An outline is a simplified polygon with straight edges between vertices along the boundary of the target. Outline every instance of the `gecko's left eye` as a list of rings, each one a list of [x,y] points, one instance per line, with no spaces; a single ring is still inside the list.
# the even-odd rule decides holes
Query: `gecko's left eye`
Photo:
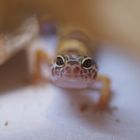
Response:
[[[64,66],[65,62],[65,60],[63,56],[59,55],[60,56],[57,56],[56,60],[56,64],[59,68],[60,67]]]
[[[92,67],[93,63],[92,59],[89,57],[85,58],[82,60],[82,67],[84,67],[86,69],[90,69]]]

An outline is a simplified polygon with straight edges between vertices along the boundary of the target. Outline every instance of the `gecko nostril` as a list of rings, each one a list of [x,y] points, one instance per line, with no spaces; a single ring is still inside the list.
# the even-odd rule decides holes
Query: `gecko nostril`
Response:
[[[76,74],[80,72],[80,68],[79,67],[75,67],[73,70],[74,74]]]

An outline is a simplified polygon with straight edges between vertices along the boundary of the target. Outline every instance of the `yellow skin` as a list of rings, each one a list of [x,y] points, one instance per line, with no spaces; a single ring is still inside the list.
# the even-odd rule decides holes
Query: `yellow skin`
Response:
[[[91,46],[91,41],[88,36],[84,33],[80,31],[75,30],[68,33],[60,37],[59,40],[57,48],[54,52],[54,57],[50,58],[48,53],[43,50],[39,49],[35,49],[35,64],[32,73],[33,82],[37,82],[44,78],[42,74],[41,67],[43,64],[47,64],[48,72],[49,70],[49,76],[46,78],[52,82],[57,86],[64,88],[82,89],[83,88],[92,88],[94,89],[95,82],[101,82],[103,86],[99,89],[100,97],[99,101],[97,105],[98,108],[103,109],[107,107],[109,103],[110,97],[110,80],[107,76],[99,74],[96,73],[98,73],[98,69],[97,65],[95,61],[92,57],[92,54],[94,54],[93,50]]]

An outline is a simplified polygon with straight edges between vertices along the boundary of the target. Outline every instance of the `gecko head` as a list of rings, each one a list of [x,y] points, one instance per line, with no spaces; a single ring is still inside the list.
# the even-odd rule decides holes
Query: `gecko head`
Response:
[[[52,65],[51,74],[52,72],[53,81],[58,85],[62,87],[72,87],[72,88],[76,86],[81,87],[82,85],[83,84],[88,83],[92,81],[96,78],[97,72],[97,65],[95,61],[90,57],[86,56],[82,56],[74,54],[70,54],[68,55],[58,55],[55,59]]]

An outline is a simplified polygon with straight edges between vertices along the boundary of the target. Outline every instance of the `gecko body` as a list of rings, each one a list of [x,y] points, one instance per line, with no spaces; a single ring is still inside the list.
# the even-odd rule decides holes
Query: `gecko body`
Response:
[[[107,106],[109,102],[110,96],[110,80],[107,76],[99,74],[98,71],[98,67],[96,61],[93,56],[95,49],[95,47],[93,43],[86,33],[78,29],[75,29],[70,31],[63,35],[63,34],[58,37],[56,43],[53,42],[53,46],[49,46],[49,45],[44,46],[46,50],[41,49],[41,47],[36,47],[39,49],[34,49],[34,65],[32,69],[32,75],[34,83],[39,81],[45,77],[55,85],[62,88],[80,89],[89,88],[93,88],[93,90],[95,86],[94,86],[97,82],[101,82],[103,86],[99,89],[100,95],[101,93],[98,105],[98,107],[103,108]],[[46,71],[46,74],[42,75],[42,66],[44,66]],[[50,52],[49,51],[49,47],[53,47],[53,51],[52,54],[47,52]],[[48,51],[47,50],[48,47]]]

